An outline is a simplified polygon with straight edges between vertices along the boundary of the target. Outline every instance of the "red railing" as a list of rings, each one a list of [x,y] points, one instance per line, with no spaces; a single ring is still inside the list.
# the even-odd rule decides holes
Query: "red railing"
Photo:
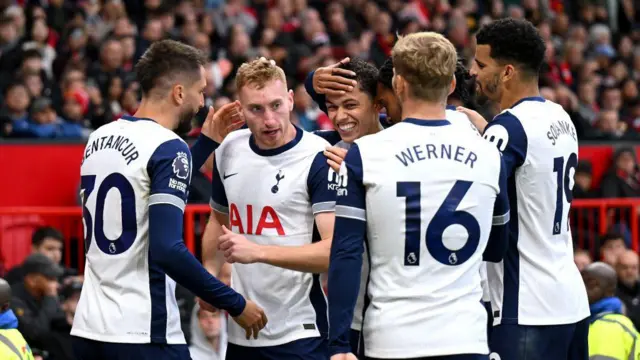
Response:
[[[64,259],[67,266],[76,266],[82,272],[84,264],[84,252],[82,216],[81,207],[0,207],[0,263],[4,259],[4,268],[9,268],[21,262],[30,250],[31,244],[30,239],[34,228],[44,225],[55,226],[65,235]],[[570,223],[575,241],[580,247],[589,249],[595,257],[598,237],[610,230],[613,226],[617,226],[616,231],[621,232],[630,239],[632,250],[639,251],[639,224],[640,198],[632,199],[575,199],[572,204]],[[184,237],[186,246],[194,253],[199,253],[199,241],[204,231],[210,210],[209,205],[190,205],[185,208]]]

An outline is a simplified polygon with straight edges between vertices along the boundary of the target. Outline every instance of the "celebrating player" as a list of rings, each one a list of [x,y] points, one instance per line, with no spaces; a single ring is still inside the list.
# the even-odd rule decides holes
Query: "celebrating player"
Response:
[[[330,354],[333,360],[354,358],[350,352],[349,329],[357,294],[364,242],[367,241],[371,270],[367,289],[370,301],[363,318],[364,350],[367,359],[414,358],[457,355],[454,359],[487,359],[486,312],[480,302],[482,295],[480,271],[483,256],[490,261],[500,261],[507,246],[506,224],[509,217],[506,181],[499,152],[472,132],[461,132],[446,119],[446,99],[455,87],[454,74],[457,56],[453,45],[441,35],[434,33],[416,33],[399,39],[392,52],[395,73],[393,85],[402,105],[403,121],[384,131],[356,140],[350,149],[340,170],[342,185],[337,191],[336,220],[329,275]],[[404,246],[397,246],[397,240],[403,238]]]
[[[579,272],[573,261],[573,246],[568,217],[572,198],[573,176],[578,160],[578,145],[575,128],[569,116],[561,106],[541,97],[538,86],[539,71],[544,59],[545,43],[534,26],[525,20],[503,19],[491,23],[478,30],[475,59],[471,73],[477,77],[478,101],[490,100],[498,103],[501,111],[488,125],[477,113],[463,109],[484,133],[485,138],[496,145],[503,155],[509,180],[509,196],[513,213],[510,228],[510,245],[504,261],[499,264],[489,264],[488,271],[495,325],[491,339],[491,348],[502,360],[521,359],[588,359],[587,343],[589,307],[585,288]]]
[[[242,329],[232,323],[229,327],[227,359],[286,359],[290,358],[327,359],[327,331],[326,302],[317,273],[327,272],[333,230],[336,183],[329,183],[330,172],[322,151],[329,144],[323,139],[291,124],[290,113],[293,107],[293,93],[287,90],[285,74],[281,69],[264,58],[241,65],[236,76],[236,84],[248,129],[241,129],[228,135],[215,153],[211,206],[213,210],[203,240],[204,257],[216,264],[208,268],[216,274],[225,260],[232,264],[231,286],[264,307],[273,321],[262,331],[257,341],[246,341]],[[314,221],[321,239],[313,243]],[[333,179],[340,180],[334,173]]]
[[[135,68],[143,93],[142,102],[136,114],[103,126],[91,134],[84,153],[81,174],[86,260],[84,285],[71,333],[74,337],[74,347],[78,359],[190,359],[189,352],[180,325],[180,317],[175,296],[175,280],[210,304],[228,311],[246,332],[246,336],[256,336],[267,320],[262,309],[210,275],[187,249],[182,241],[183,215],[191,174],[191,156],[188,146],[174,132],[189,124],[194,115],[204,105],[202,92],[206,85],[203,66],[206,60],[196,49],[174,41],[155,42],[145,53]]]

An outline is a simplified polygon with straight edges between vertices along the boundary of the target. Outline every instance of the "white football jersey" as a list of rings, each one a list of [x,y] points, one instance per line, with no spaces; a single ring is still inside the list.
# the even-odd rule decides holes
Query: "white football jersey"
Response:
[[[249,129],[238,130],[228,135],[215,153],[214,173],[211,205],[213,210],[229,215],[229,230],[242,234],[249,240],[262,245],[295,246],[311,244],[314,230],[314,215],[323,212],[333,212],[335,204],[336,173],[330,171],[322,151],[330,144],[323,139],[296,127],[297,134],[294,140],[280,148],[268,150],[259,149],[253,140]],[[318,274],[305,273],[261,263],[248,264],[232,264],[231,287],[264,309],[270,320],[257,339],[246,340],[244,330],[232,321],[229,325],[229,342],[240,346],[255,347],[275,346],[303,338],[327,336],[328,328],[326,300]]]
[[[572,199],[573,179],[578,159],[578,142],[575,128],[569,116],[560,105],[539,97],[524,99],[495,117],[486,128],[484,137],[496,146],[503,154],[509,178],[509,197],[511,202],[510,245],[503,262],[496,264],[488,264],[488,277],[490,282],[494,324],[557,325],[577,322],[589,316],[590,312],[584,283],[573,259],[573,245],[568,216]]]
[[[83,289],[75,314],[71,335],[105,342],[124,343],[150,343],[185,344],[175,293],[175,282],[150,260],[148,207],[154,203],[168,203],[184,209],[191,173],[191,160],[188,146],[176,134],[151,120],[126,116],[119,120],[103,126],[92,133],[87,142],[81,168],[81,180],[86,260]],[[160,182],[149,174],[161,159],[165,175]]]
[[[408,358],[463,354],[487,354],[486,311],[481,302],[482,296],[480,269],[492,226],[496,219],[493,215],[495,202],[500,191],[501,163],[500,154],[472,132],[464,132],[447,120],[405,120],[382,132],[358,139],[350,150],[340,174],[344,177],[357,176],[357,181],[348,180],[349,187],[361,180],[364,194],[356,195],[359,189],[341,188],[338,193],[339,204],[336,208],[336,233],[334,243],[339,235],[352,240],[353,235],[340,234],[339,221],[350,219],[366,221],[366,241],[369,252],[370,276],[367,289],[369,304],[365,311],[363,325],[365,356],[377,358]],[[334,299],[332,286],[342,286],[331,282],[334,273],[330,273],[329,296]],[[498,221],[508,221],[508,209],[497,217]],[[331,315],[331,334],[340,316]],[[340,278],[347,269],[335,269],[336,281]],[[332,248],[332,267],[336,255]],[[352,286],[344,283],[341,288]]]
[[[446,110],[446,119],[450,121],[453,125],[463,129],[467,129],[477,136],[481,136],[477,128],[475,127],[466,114],[462,113],[463,112],[456,111],[454,107],[450,107],[448,106]]]

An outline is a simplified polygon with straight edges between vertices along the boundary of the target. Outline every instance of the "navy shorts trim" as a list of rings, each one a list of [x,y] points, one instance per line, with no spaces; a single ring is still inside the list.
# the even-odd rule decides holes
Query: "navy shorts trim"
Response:
[[[77,360],[157,360],[161,359],[165,360],[191,360],[190,352],[186,344],[173,345],[152,343],[146,344],[133,344],[113,343],[103,342],[72,336],[72,345],[76,359]]]
[[[326,338],[318,337],[306,338],[293,341],[282,345],[261,347],[248,347],[228,343],[225,360],[319,360],[326,360],[329,358],[328,353],[328,342]]]
[[[493,354],[497,354],[501,360],[518,360],[522,359],[533,360],[588,360],[588,341],[589,319],[587,318],[574,324],[542,326],[529,326],[513,324],[501,324],[493,328],[490,341],[490,349]]]

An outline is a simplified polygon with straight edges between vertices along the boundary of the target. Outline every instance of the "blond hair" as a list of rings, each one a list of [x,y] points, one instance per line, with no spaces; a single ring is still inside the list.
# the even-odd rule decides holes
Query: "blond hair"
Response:
[[[260,89],[264,87],[269,81],[280,80],[286,84],[286,77],[284,71],[273,62],[262,58],[242,64],[237,72],[235,80],[236,84],[236,89],[238,92],[241,88],[250,84]]]
[[[392,50],[392,58],[395,74],[401,76],[409,83],[411,96],[424,100],[435,102],[446,101],[455,72],[457,60],[457,54],[454,46],[443,36],[434,32],[419,32],[400,37]]]

